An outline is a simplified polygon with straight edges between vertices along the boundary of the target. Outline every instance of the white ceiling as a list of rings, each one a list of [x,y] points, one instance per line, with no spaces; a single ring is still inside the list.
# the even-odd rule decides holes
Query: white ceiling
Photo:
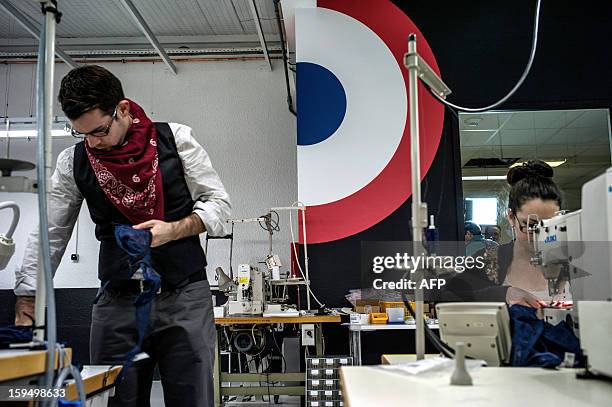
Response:
[[[245,39],[249,42],[258,42],[257,32],[249,4],[251,0],[132,0],[153,32],[164,44],[163,37],[199,37],[202,41],[219,44],[236,42],[236,37]],[[98,42],[117,45],[128,42],[126,38],[144,38],[139,28],[133,21],[120,0],[93,1],[89,0],[61,0],[57,2],[62,15],[61,23],[57,27],[57,38],[60,45],[65,41],[70,45],[69,38],[94,39]],[[31,35],[9,14],[0,10],[0,51],[30,51],[34,42]],[[257,7],[263,31],[269,40],[277,41],[278,33],[273,0],[256,0]],[[19,10],[38,26],[42,15],[37,1],[10,0],[11,4]],[[88,40],[80,43],[87,44]],[[78,48],[73,45],[71,49]]]
[[[555,168],[555,180],[568,195],[578,195],[583,183],[599,174],[612,165],[610,155],[610,133],[609,114],[607,109],[590,109],[584,110],[517,111],[513,112],[493,112],[459,115],[461,154],[462,168],[468,160],[475,158],[517,158],[521,160],[535,159],[550,160],[568,160],[565,164]],[[496,191],[504,187],[505,181],[464,181],[464,190],[472,195],[477,195],[490,191]],[[506,175],[508,168],[463,168],[462,176],[493,175]]]

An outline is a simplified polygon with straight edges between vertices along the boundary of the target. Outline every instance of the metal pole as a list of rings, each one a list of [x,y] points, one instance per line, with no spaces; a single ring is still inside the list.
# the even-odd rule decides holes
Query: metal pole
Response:
[[[122,0],[122,2],[129,13],[137,24],[141,31],[146,37],[165,63],[172,73],[176,75],[178,70],[164,49],[140,13],[131,0]]]
[[[306,206],[302,203],[298,201],[292,204],[292,206],[286,207],[275,207],[271,208],[271,211],[290,211],[297,210],[297,214],[298,224],[299,226],[299,220],[300,212],[301,210],[302,222],[303,242],[304,250],[304,254],[305,276],[304,274],[306,289],[307,287],[307,309],[310,310],[311,303],[310,298],[311,294],[309,272],[309,263],[307,242],[306,223],[306,218],[305,216]],[[296,255],[296,262],[300,262]],[[290,223],[292,218],[290,212]],[[293,242],[292,245],[293,245],[297,242]],[[297,252],[293,252],[294,254]],[[299,292],[299,286],[298,289]],[[299,294],[298,297],[299,300]]]
[[[306,216],[305,218],[306,207],[302,205],[302,215],[304,250],[304,257],[306,277],[307,291],[307,309],[310,310],[311,308],[311,300],[310,302],[311,291],[309,273],[309,262],[307,245],[306,224]],[[300,261],[297,258],[296,261]]]
[[[3,8],[6,12],[10,14],[33,36],[40,41],[41,40],[40,35],[41,29],[36,27],[33,23],[31,23],[25,15],[11,4],[8,0],[0,0],[0,8]],[[72,58],[61,49],[57,49],[56,52],[57,56],[61,58],[70,68],[75,68],[79,66]]]
[[[37,115],[38,137],[37,168],[38,184],[39,232],[40,245],[39,250],[39,266],[37,276],[37,288],[35,308],[35,321],[37,327],[34,332],[34,339],[43,342],[46,331],[47,343],[47,351],[44,387],[52,388],[54,380],[56,345],[56,327],[55,302],[53,284],[53,272],[51,267],[48,224],[48,186],[50,178],[52,157],[51,144],[51,137],[53,101],[53,84],[54,68],[56,8],[52,1],[41,2],[44,7],[44,16],[39,47],[37,78]],[[45,305],[47,314],[45,319]]]
[[[261,22],[255,1],[256,0],[249,0],[249,4],[258,36],[261,44],[263,55],[269,67],[270,71],[272,71],[272,64],[270,59],[267,45],[261,24]]]
[[[418,100],[418,74],[416,65],[408,68],[409,74],[409,108],[410,120],[411,152],[412,199],[411,215],[412,225],[413,247],[413,255],[415,258],[422,255],[422,238],[423,228],[420,178],[420,158]],[[415,336],[417,360],[424,360],[425,344],[423,306],[423,290],[419,287],[422,280],[422,270],[416,270],[414,274],[416,281],[415,295],[416,307],[415,313],[416,325]],[[416,34],[410,34],[408,44],[408,52],[416,54]]]
[[[41,193],[44,189],[46,185],[44,177],[44,169],[41,169],[40,163],[44,156],[39,153],[42,151],[41,144],[41,140],[44,144],[43,136],[37,138],[38,147],[37,158],[38,197],[39,203],[39,245],[38,266],[36,282],[35,313],[34,317],[36,325],[33,332],[33,339],[38,342],[43,342],[45,337],[44,328],[46,318],[45,313],[45,305],[46,301],[45,288],[45,275],[43,271],[43,263],[42,246],[41,244],[43,233],[41,226],[42,220],[40,217],[42,211],[40,206],[45,204],[40,201],[45,198],[43,195],[41,200]],[[38,135],[44,135],[44,104],[45,58],[44,58],[46,42],[45,24],[45,19],[43,19],[43,26],[41,29],[37,67],[36,90],[37,94],[37,105],[36,110]]]

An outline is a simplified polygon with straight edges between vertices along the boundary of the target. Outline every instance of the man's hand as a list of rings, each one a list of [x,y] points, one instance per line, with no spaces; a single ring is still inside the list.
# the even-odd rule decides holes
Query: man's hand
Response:
[[[22,326],[29,326],[33,324],[34,315],[35,313],[34,309],[35,305],[35,296],[16,296],[15,313],[15,325]]]
[[[166,222],[158,220],[150,220],[133,226],[134,229],[149,229],[152,235],[151,247],[157,247],[174,240],[178,240],[190,236],[199,234],[205,231],[205,229],[201,219],[197,214],[193,213],[192,214],[176,222]]]
[[[158,220],[150,220],[137,225],[132,226],[135,229],[149,229],[152,235],[151,247],[157,247],[162,245],[168,242],[176,239],[176,230],[175,226],[173,222],[170,223]]]
[[[511,306],[515,304],[523,305],[524,306],[539,309],[547,303],[539,299],[532,294],[522,289],[515,287],[509,287],[506,293],[506,302]]]

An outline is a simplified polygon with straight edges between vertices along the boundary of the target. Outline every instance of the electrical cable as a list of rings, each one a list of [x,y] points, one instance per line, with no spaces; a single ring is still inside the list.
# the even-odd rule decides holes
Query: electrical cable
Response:
[[[271,362],[272,361],[268,360],[268,364],[264,373],[266,374],[266,383],[268,399],[268,404],[269,406],[271,402],[270,389],[269,370],[271,366]],[[263,400],[263,395],[262,398]]]
[[[282,358],[283,364],[282,372],[285,373],[287,368],[287,362],[285,358],[279,345],[278,345],[273,329],[271,332],[273,340],[274,343],[279,353]]]
[[[0,210],[5,209],[12,209],[13,213],[13,217],[6,236],[8,239],[12,239],[13,235],[15,231],[20,218],[20,211],[19,207],[14,201],[10,201],[0,203]]]
[[[251,329],[251,334],[253,341],[253,345],[256,345],[257,343],[254,333],[254,330],[256,326],[256,324],[253,324],[252,328]]]
[[[289,219],[290,231],[293,244],[291,245],[294,253],[296,263],[301,275],[305,282],[307,282],[306,286],[307,290],[313,298],[318,304],[322,308],[326,307],[315,295],[310,287],[310,285],[307,281],[306,277],[301,267],[295,243],[296,241],[292,224],[292,218],[291,211],[289,211]],[[299,202],[295,202],[290,206],[299,206]]]
[[[427,324],[424,324],[425,332],[427,337],[433,344],[440,353],[447,357],[452,359],[454,356],[454,350],[447,345],[431,330]],[[402,299],[404,303],[412,317],[416,320],[416,314],[408,300],[406,292],[404,293]]]
[[[274,6],[277,24],[280,38],[282,58],[283,62],[284,69],[285,81],[287,93],[287,102],[289,111],[295,116],[297,115],[293,105],[287,64],[291,63],[288,61],[286,49],[285,38],[285,34],[283,26],[282,26],[280,14],[281,14],[279,7],[280,0],[274,0]]]
[[[12,65],[8,64],[6,67],[5,80],[6,87],[5,88],[5,103],[6,101],[4,112],[4,119],[8,119],[9,100],[10,88],[10,81],[11,69]]]
[[[229,265],[230,279],[233,279],[232,258],[233,260],[233,251],[234,231],[234,223],[231,223],[231,233],[230,246],[229,261]]]
[[[321,336],[322,346],[322,355],[325,355],[326,345],[324,336],[322,328],[322,327],[319,323],[319,327],[318,328]]]
[[[78,216],[76,221],[75,228],[75,253],[73,253],[77,256],[77,260],[78,262],[78,257],[79,239],[79,231],[80,221]]]
[[[75,382],[80,403],[84,406],[86,405],[86,396],[84,387],[82,379],[79,371],[74,365],[70,364],[67,366],[63,366],[66,357],[65,350],[60,344],[57,344],[56,347],[59,357],[58,365],[60,368],[60,372],[55,382],[54,389],[61,389],[65,380],[71,375],[75,381]],[[54,399],[53,404],[55,405],[58,401]]]
[[[270,215],[269,220],[269,227],[268,224],[262,224],[262,221],[258,221],[259,224],[261,228],[271,233],[275,231],[280,231],[279,220],[280,220],[278,212],[274,211],[270,211],[269,214],[264,215],[263,217],[268,217],[266,216]],[[276,220],[272,219],[272,214],[276,215]]]
[[[535,56],[537,45],[539,26],[540,10],[541,0],[537,0],[535,12],[535,17],[533,27],[532,45],[528,62],[521,76],[515,85],[506,95],[496,102],[487,106],[479,108],[473,108],[465,107],[449,102],[440,96],[432,92],[433,96],[439,101],[447,106],[466,112],[481,112],[493,109],[499,106],[508,100],[518,89],[522,85],[529,73],[531,69]]]

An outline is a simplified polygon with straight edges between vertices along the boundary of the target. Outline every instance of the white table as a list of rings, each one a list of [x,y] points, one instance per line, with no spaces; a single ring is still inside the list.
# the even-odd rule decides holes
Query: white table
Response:
[[[397,364],[404,364],[415,363],[417,360],[417,354],[383,354],[381,357],[381,363],[390,365]],[[440,357],[440,354],[424,354],[425,359]]]
[[[353,358],[354,365],[362,365],[361,352],[361,333],[366,332],[386,330],[416,330],[416,324],[408,324],[342,324],[348,327],[349,333],[350,354]],[[439,329],[438,324],[427,324],[432,329]]]
[[[532,368],[490,367],[481,369],[472,374],[474,386],[450,386],[450,374],[426,378],[384,371],[374,366],[341,367],[341,377],[345,406],[360,407],[382,406],[389,407],[409,405],[415,407],[427,406],[512,407],[532,406],[545,407],[612,407],[612,383],[598,380],[582,380],[576,378],[576,369],[551,370]]]

